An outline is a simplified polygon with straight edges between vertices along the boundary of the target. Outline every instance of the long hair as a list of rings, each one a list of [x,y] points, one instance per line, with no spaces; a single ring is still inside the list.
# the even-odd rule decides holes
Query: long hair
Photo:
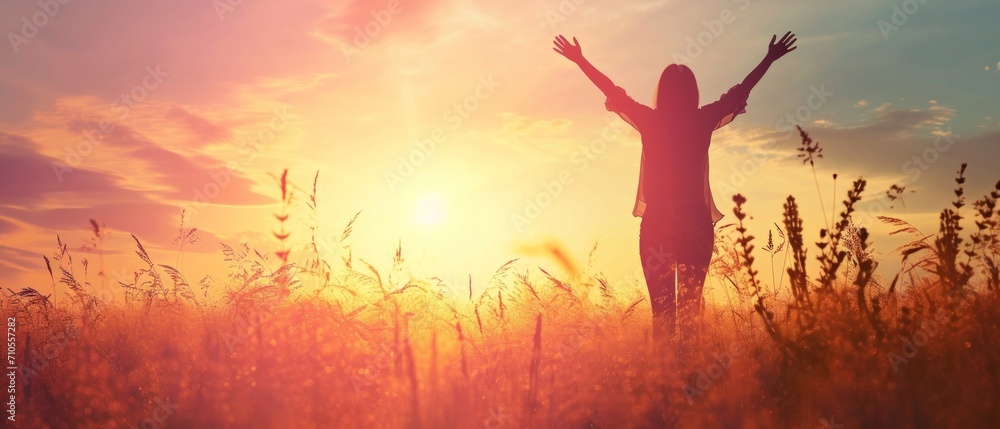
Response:
[[[672,64],[665,68],[660,77],[654,96],[653,105],[656,112],[666,116],[680,115],[685,116],[698,109],[699,101],[699,94],[696,79],[690,68],[684,65]]]

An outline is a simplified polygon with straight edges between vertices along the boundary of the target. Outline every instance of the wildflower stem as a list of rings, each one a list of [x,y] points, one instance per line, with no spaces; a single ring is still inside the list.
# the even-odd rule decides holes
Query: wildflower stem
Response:
[[[821,189],[818,180],[818,176],[816,172],[814,164],[810,163],[814,177],[815,182],[821,208],[821,211],[824,222],[828,231],[830,230],[830,225],[825,209],[825,203],[823,202]]]

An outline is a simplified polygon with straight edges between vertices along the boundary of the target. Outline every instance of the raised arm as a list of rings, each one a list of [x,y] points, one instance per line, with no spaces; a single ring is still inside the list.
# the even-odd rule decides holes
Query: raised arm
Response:
[[[610,97],[615,85],[608,77],[598,70],[583,56],[581,47],[574,36],[572,45],[564,36],[560,35],[554,40],[555,47],[552,50],[562,55],[579,66],[586,75],[605,95]]]
[[[769,44],[768,51],[763,60],[746,76],[741,85],[747,93],[759,82],[770,66],[770,65],[783,56],[797,48],[793,45],[797,39],[795,35],[789,31],[776,43],[776,35],[773,36]]]
[[[794,34],[788,31],[776,44],[774,35],[769,44],[768,51],[764,58],[745,78],[742,82],[729,90],[717,101],[701,107],[707,121],[712,125],[713,129],[717,129],[733,121],[736,116],[746,112],[745,108],[749,94],[753,88],[761,79],[773,62],[797,48],[792,45],[796,40]]]

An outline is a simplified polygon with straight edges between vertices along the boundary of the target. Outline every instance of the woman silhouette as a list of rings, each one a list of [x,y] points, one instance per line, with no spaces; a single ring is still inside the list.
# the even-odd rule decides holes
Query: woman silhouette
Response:
[[[734,86],[717,101],[699,108],[699,94],[695,77],[687,66],[671,64],[661,74],[654,96],[652,108],[638,103],[586,60],[576,39],[571,43],[561,35],[556,38],[554,50],[577,64],[588,77],[607,97],[606,106],[639,131],[642,143],[639,183],[633,215],[642,217],[640,228],[640,256],[653,310],[654,336],[671,342],[678,333],[684,342],[693,336],[704,284],[713,250],[715,223],[723,216],[715,206],[708,182],[708,153],[712,132],[730,122],[739,114],[744,113],[748,95],[773,62],[795,49],[795,35],[788,31],[778,42],[772,36],[766,56],[741,83]]]

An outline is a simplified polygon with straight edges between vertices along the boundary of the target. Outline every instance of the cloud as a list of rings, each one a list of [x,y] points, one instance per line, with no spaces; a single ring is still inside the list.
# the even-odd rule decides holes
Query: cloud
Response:
[[[435,34],[442,29],[433,22],[434,14],[442,9],[443,2],[439,0],[429,1],[417,1],[395,0],[373,2],[368,0],[347,1],[343,7],[324,16],[318,27],[318,33],[326,39],[353,45],[357,48],[362,48],[386,38],[388,33],[411,40],[429,39],[431,33]]]
[[[57,202],[60,197],[68,198],[70,204],[77,203],[83,198],[107,201],[128,200],[146,201],[146,197],[140,193],[130,191],[118,186],[115,177],[104,173],[81,169],[74,173],[73,180],[60,181],[53,169],[53,163],[59,160],[37,152],[38,144],[24,137],[0,131],[0,165],[4,165],[0,172],[0,196],[7,207],[32,210],[51,202]]]
[[[13,120],[24,119],[34,111],[48,109],[57,99],[85,94],[110,102],[142,83],[146,67],[159,65],[170,75],[149,98],[195,105],[231,100],[240,88],[266,78],[295,76],[305,79],[332,71],[344,61],[336,55],[329,55],[329,45],[309,33],[332,9],[328,2],[313,0],[296,1],[295,7],[269,2],[243,2],[221,20],[210,1],[182,0],[144,4],[97,0],[85,4],[67,3],[58,16],[16,54],[10,48],[0,49],[0,59],[4,64],[4,72],[0,77],[0,92],[16,97],[18,103],[0,104],[0,119]],[[18,20],[22,14],[7,14],[11,7],[7,1],[0,9],[5,22]],[[16,27],[12,22],[2,28]]]
[[[3,241],[8,233],[12,232],[16,229],[16,225],[10,222],[0,218],[0,244],[3,244]]]
[[[9,276],[13,275],[18,272],[23,273],[28,273],[42,268],[43,264],[41,254],[37,254],[33,252],[18,248],[0,244],[0,274],[9,280]],[[14,289],[14,285],[9,285],[5,284],[4,286]]]
[[[907,184],[909,189],[922,189],[932,195],[950,195],[954,173],[962,162],[968,162],[970,183],[986,184],[996,180],[995,171],[989,160],[1000,159],[1000,130],[974,135],[967,135],[954,129],[950,121],[957,115],[953,108],[937,104],[921,109],[901,109],[886,103],[870,111],[869,120],[853,126],[835,124],[806,128],[813,138],[822,145],[824,158],[815,164],[818,169],[848,177],[855,175]],[[790,139],[779,131],[767,128],[759,129],[755,131],[738,130],[742,134],[752,137],[752,141],[765,142],[771,154],[790,160],[794,158],[797,139]],[[939,209],[939,200],[928,197],[926,206],[914,208],[933,212]]]
[[[203,145],[228,139],[232,137],[232,131],[226,128],[212,123],[203,117],[190,112],[181,107],[175,106],[167,113],[167,118],[175,120],[189,132],[190,136],[189,142],[194,145]]]
[[[184,156],[164,148],[127,128],[108,137],[100,157],[112,160],[90,166],[79,166],[61,180],[53,171],[53,164],[62,160],[43,154],[41,144],[22,136],[0,131],[0,191],[0,198],[5,204],[0,209],[0,218],[12,220],[47,234],[56,234],[62,231],[82,230],[87,219],[96,219],[113,229],[133,233],[146,239],[153,246],[167,246],[172,239],[181,207],[193,198],[194,190],[213,182],[223,169],[224,161],[207,156]],[[214,204],[247,205],[270,203],[274,198],[258,194],[252,189],[256,184],[238,172],[227,171],[227,184],[210,203]],[[114,164],[131,165],[134,170],[126,173],[123,169],[107,169]],[[87,123],[71,123],[66,126],[73,129],[86,128]],[[0,231],[11,230],[11,221],[2,221]]]
[[[289,128],[266,142],[258,140],[273,122],[278,107],[290,105],[289,97],[308,92],[336,76],[344,58],[331,54],[330,45],[313,34],[322,19],[338,6],[319,0],[304,0],[293,6],[263,2],[243,2],[220,18],[211,1],[185,0],[144,5],[97,0],[82,4],[70,3],[18,53],[0,48],[0,92],[13,102],[0,104],[0,234],[9,234],[0,247],[0,275],[28,267],[37,271],[40,252],[47,251],[56,233],[75,246],[86,233],[86,221],[92,218],[107,224],[112,231],[137,234],[150,249],[170,247],[181,207],[207,186],[223,187],[199,220],[206,252],[216,250],[218,236],[207,225],[223,228],[214,212],[270,204],[275,198],[257,193],[258,184],[250,174],[264,168],[265,158],[282,154],[296,131]],[[24,14],[34,12],[35,3],[4,3],[0,8],[0,28],[13,28]],[[166,76],[155,88],[144,86],[149,67],[160,67]],[[92,133],[109,119],[117,125],[112,132],[98,133],[98,142],[87,142],[82,133]],[[52,166],[60,164],[73,168],[57,175]],[[242,145],[249,142],[260,146],[249,152]],[[118,248],[132,249],[126,239]],[[189,249],[198,252],[200,244]]]

